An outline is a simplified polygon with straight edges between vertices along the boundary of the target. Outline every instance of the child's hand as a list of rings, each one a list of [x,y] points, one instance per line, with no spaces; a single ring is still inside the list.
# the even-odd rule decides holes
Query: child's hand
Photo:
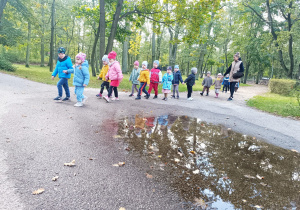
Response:
[[[186,83],[182,82],[182,86],[183,85]]]
[[[82,85],[85,87],[88,85],[84,84]]]
[[[100,77],[98,77],[97,80],[100,80]]]
[[[66,70],[62,70],[64,71],[62,72],[67,74],[69,72]]]
[[[51,79],[54,80],[55,77],[53,75]]]

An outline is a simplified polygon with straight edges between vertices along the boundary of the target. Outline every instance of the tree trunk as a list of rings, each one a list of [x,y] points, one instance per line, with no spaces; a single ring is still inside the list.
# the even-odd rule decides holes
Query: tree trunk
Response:
[[[178,40],[179,32],[180,27],[179,24],[176,24],[174,37],[173,38],[173,33],[170,27],[169,30],[170,36],[169,53],[169,62],[170,66],[172,66],[174,68],[176,60],[177,51],[178,43],[177,44]],[[173,44],[172,42],[174,41],[175,43]]]
[[[26,62],[25,67],[29,67],[29,61],[30,53],[31,37],[31,24],[32,23],[28,22],[28,36],[27,43],[26,58]]]
[[[102,61],[102,57],[104,56],[105,50],[105,31],[106,27],[105,18],[105,0],[99,0],[100,8],[100,17],[99,21],[100,33],[100,55],[99,53],[100,61],[100,68],[102,69],[103,64]]]
[[[109,36],[107,45],[105,53],[107,54],[112,51],[113,46],[113,42],[116,34],[118,23],[120,16],[121,11],[123,6],[123,0],[118,0],[117,7],[116,6],[116,11],[113,17],[113,22],[111,27],[110,36]]]
[[[53,0],[52,4],[51,15],[51,31],[50,48],[50,56],[49,60],[50,72],[53,72],[53,62],[54,48],[53,50],[54,42],[54,29],[55,25],[54,21],[55,15],[55,0]]]
[[[126,39],[123,44],[122,59],[122,73],[127,73],[128,71],[128,58],[129,58],[128,54],[129,44],[128,37],[126,37]]]
[[[161,44],[162,37],[164,29],[164,26],[160,34],[158,35],[157,40],[157,51],[156,49],[157,60],[161,59],[160,58]],[[161,27],[160,25],[159,27]]]
[[[203,69],[204,57],[207,51],[207,42],[208,44],[207,40],[205,43],[201,44],[200,45],[200,54],[198,64],[198,71],[196,75],[196,79],[198,80],[200,72],[201,72],[202,75]],[[215,15],[214,11],[211,16],[211,20],[207,27],[207,32],[206,32],[208,37],[209,37],[211,29],[213,24],[213,20]]]
[[[41,0],[41,13],[42,17],[41,18],[42,20],[41,31],[42,29],[41,34],[41,50],[40,54],[41,56],[41,62],[40,66],[43,67],[45,66],[45,60],[44,62],[45,52],[45,46],[44,48],[45,43],[44,39],[45,29],[45,19],[44,21],[45,16],[44,5],[44,0]]]
[[[292,79],[293,77],[294,64],[293,47],[293,37],[291,32],[292,28],[292,26],[291,13],[288,13],[287,19],[288,21],[288,29],[290,33],[289,36],[289,50],[290,64],[290,68],[287,76]],[[292,6],[293,2],[294,1],[290,1],[289,7],[290,11],[292,10],[293,4]]]
[[[155,59],[156,61],[155,57],[156,51],[155,53],[156,49],[155,46],[156,42],[154,30],[153,29],[152,36],[152,65]]]
[[[3,11],[6,6],[8,0],[1,0],[0,3],[0,24],[1,22],[1,21],[3,15]]]
[[[298,74],[298,78],[296,78],[300,80],[300,64],[299,62]]]
[[[97,30],[97,33],[96,33],[94,41],[93,46],[91,57],[91,62],[92,72],[92,76],[96,76],[95,65],[95,55],[97,47],[98,40],[100,35],[100,22]]]

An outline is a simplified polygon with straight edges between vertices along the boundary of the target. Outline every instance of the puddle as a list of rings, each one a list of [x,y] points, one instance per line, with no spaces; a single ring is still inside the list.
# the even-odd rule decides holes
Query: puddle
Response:
[[[117,136],[123,140],[127,149],[145,159],[151,167],[147,173],[153,175],[154,179],[168,185],[187,201],[182,204],[184,208],[211,209],[294,209],[300,206],[300,157],[299,153],[288,150],[260,141],[253,137],[234,132],[224,127],[207,123],[199,119],[182,116],[165,115],[157,117],[144,117],[140,115],[125,118],[119,121]]]

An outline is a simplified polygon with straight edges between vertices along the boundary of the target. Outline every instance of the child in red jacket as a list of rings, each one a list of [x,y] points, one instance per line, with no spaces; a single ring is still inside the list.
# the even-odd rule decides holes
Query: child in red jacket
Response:
[[[150,95],[153,88],[155,92],[155,97],[154,95],[153,99],[156,99],[158,94],[158,84],[160,84],[162,80],[162,75],[161,71],[158,67],[159,65],[159,61],[157,60],[156,59],[153,63],[153,67],[150,72],[150,86],[148,90],[148,92]]]

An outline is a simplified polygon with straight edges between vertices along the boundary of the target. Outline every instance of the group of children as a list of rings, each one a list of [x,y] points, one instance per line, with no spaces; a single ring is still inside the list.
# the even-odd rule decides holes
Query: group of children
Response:
[[[154,88],[154,99],[158,98],[158,85],[162,84],[162,92],[164,96],[162,100],[168,101],[168,95],[173,88],[173,95],[170,97],[179,99],[179,84],[187,84],[187,100],[194,100],[191,96],[195,82],[197,70],[195,67],[191,69],[191,73],[184,82],[178,65],[175,65],[173,74],[172,71],[172,66],[167,66],[167,72],[163,76],[159,66],[159,61],[155,60],[153,63],[153,68],[149,70],[147,61],[142,61],[142,67],[141,69],[138,61],[134,61],[134,67],[130,75],[129,81],[132,81],[132,89],[130,97],[134,96],[134,91],[137,92],[136,100],[141,100],[141,95],[143,91],[145,94],[144,98],[149,99],[151,93]],[[73,67],[70,57],[65,55],[66,50],[61,47],[58,51],[58,59],[56,67],[52,75],[52,80],[58,74],[60,79],[57,84],[58,92],[58,96],[54,100],[68,101],[70,97],[70,93],[68,83],[72,73],[74,73],[73,85],[75,86],[75,93],[77,98],[77,102],[74,106],[81,107],[87,99],[87,97],[83,95],[84,88],[88,85],[90,79],[88,62],[84,53],[80,53],[76,55],[75,65]],[[113,51],[102,57],[103,67],[98,77],[98,79],[103,81],[101,85],[100,92],[96,96],[99,98],[103,98],[108,102],[115,100],[119,100],[118,95],[118,87],[123,78],[123,76],[120,64],[116,59],[117,53]],[[220,72],[214,83],[210,76],[210,72],[207,72],[207,77],[203,80],[202,85],[204,86],[203,90],[200,94],[203,96],[205,90],[208,97],[210,87],[215,84],[215,92],[217,98],[223,83],[226,93],[229,88],[229,74],[224,79]],[[62,100],[62,87],[65,89],[66,97]],[[103,96],[104,88],[108,92],[107,96]],[[113,92],[115,97],[111,97]],[[145,89],[149,86],[148,90]]]

